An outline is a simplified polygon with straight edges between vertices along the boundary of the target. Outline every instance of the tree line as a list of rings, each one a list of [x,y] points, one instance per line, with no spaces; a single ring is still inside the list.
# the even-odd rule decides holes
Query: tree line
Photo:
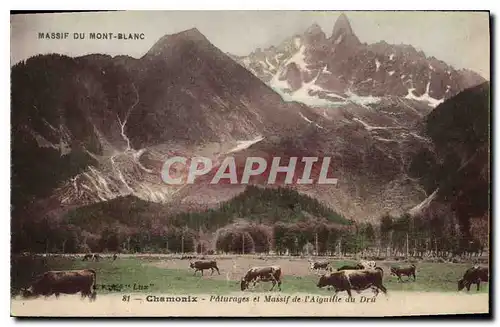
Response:
[[[428,220],[407,215],[396,217],[385,215],[376,223],[365,222],[345,225],[334,223],[324,218],[311,217],[293,222],[273,222],[261,223],[240,218],[213,231],[194,229],[190,227],[160,226],[129,227],[116,222],[104,228],[98,233],[89,232],[76,225],[57,224],[43,219],[36,223],[32,223],[17,231],[12,246],[14,252],[27,251],[41,253],[45,252],[56,253],[108,252],[145,253],[235,253],[240,254],[253,253],[289,255],[341,255],[358,254],[384,257],[391,256],[444,256],[470,254],[481,254],[489,245],[486,239],[462,235],[459,228],[451,221],[436,218]]]

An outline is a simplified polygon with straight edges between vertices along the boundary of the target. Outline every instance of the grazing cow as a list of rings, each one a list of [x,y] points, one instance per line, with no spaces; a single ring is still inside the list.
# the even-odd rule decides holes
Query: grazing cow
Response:
[[[337,268],[337,271],[350,270],[358,270],[365,269],[363,268],[365,267],[358,263],[358,264],[354,265],[356,266],[345,265],[339,268]]]
[[[377,267],[374,269],[350,270],[344,270],[331,273],[328,275],[322,275],[317,283],[317,287],[321,288],[326,287],[333,287],[335,290],[335,294],[341,291],[346,291],[351,298],[352,296],[352,289],[359,293],[364,290],[371,288],[377,297],[380,289],[385,294],[387,294],[387,290],[382,283],[383,279],[383,268]]]
[[[391,275],[397,276],[399,282],[402,282],[401,276],[408,276],[408,281],[412,275],[414,279],[415,282],[416,280],[416,267],[413,263],[409,266],[403,267],[391,267],[390,272],[391,270]]]
[[[217,265],[216,261],[196,261],[190,263],[190,268],[191,268],[195,269],[194,274],[195,275],[197,271],[201,271],[202,277],[203,275],[203,270],[208,269],[206,270],[211,269],[211,275],[213,274],[214,270],[218,270],[217,271],[220,276],[220,272],[217,266]]]
[[[116,254],[117,253],[113,254],[113,261],[115,261],[117,259],[118,255]]]
[[[326,261],[322,262],[310,262],[310,268],[311,270],[328,269],[330,263]]]
[[[461,291],[465,287],[469,292],[471,284],[477,284],[477,292],[480,288],[480,281],[489,282],[489,271],[488,267],[475,266],[468,269],[467,270],[464,275],[463,278],[458,281],[458,291]]]
[[[281,267],[277,266],[270,266],[266,267],[253,267],[249,269],[245,275],[241,280],[240,287],[241,285],[241,291],[247,290],[252,281],[254,288],[257,282],[272,282],[272,286],[270,290],[271,292],[277,283],[278,287],[277,289],[281,291],[281,285],[282,281],[281,280],[282,272]]]
[[[83,261],[87,261],[93,259],[93,255],[91,254],[85,254],[82,260]]]
[[[96,272],[91,269],[86,269],[82,270],[56,271],[48,271],[38,276],[28,289],[21,289],[21,295],[26,298],[37,297],[41,295],[46,297],[54,295],[58,298],[60,294],[75,294],[80,292],[82,298],[89,297],[90,301],[94,301],[96,298]]]

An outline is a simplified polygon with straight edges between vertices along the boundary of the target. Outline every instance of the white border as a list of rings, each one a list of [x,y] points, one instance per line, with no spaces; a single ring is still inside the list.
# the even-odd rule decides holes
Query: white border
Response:
[[[64,10],[187,10],[486,10],[490,9],[493,15],[498,14],[499,0],[469,1],[451,1],[444,3],[433,0],[404,1],[398,0],[354,1],[312,0],[302,1],[282,0],[254,0],[247,2],[241,2],[226,0],[205,0],[175,1],[159,6],[157,2],[146,0],[135,1],[129,0],[114,1],[88,0],[77,3],[70,1],[55,1],[51,0],[37,1],[18,1],[6,9],[13,10],[49,10],[53,9]],[[3,234],[1,248],[4,258],[10,258],[10,118],[10,32],[6,29],[2,29],[1,38],[4,51],[2,51],[2,71],[0,75],[4,92],[0,122],[4,125],[1,129],[0,144],[2,157],[0,175],[2,214],[2,228]],[[4,268],[0,270],[2,283],[2,320],[8,320],[7,324],[11,326],[16,322],[10,317],[10,259],[8,264],[3,266]],[[202,325],[211,324],[226,324],[234,322],[225,320],[211,322],[201,321]],[[10,18],[5,10],[2,16],[3,23],[10,28]],[[259,321],[250,323],[273,326],[281,322],[275,321],[269,322]],[[495,192],[492,204],[496,213],[496,205],[500,200],[500,196]],[[500,146],[495,137],[493,155],[498,152]],[[442,324],[446,322],[439,322],[421,321],[428,326]],[[493,252],[497,263],[498,259],[497,242],[495,241]],[[368,324],[387,324],[389,320],[371,321]],[[499,113],[495,117],[494,125],[498,126],[500,118]],[[496,82],[492,80],[495,96],[497,92]],[[183,322],[188,325],[195,325],[199,321]],[[68,325],[75,321],[63,321],[60,325]],[[100,321],[93,324],[100,326],[104,325],[105,321]],[[347,323],[344,321],[334,321],[335,325]],[[492,31],[495,41],[498,41],[498,35]],[[39,323],[49,325],[53,321],[44,321]],[[132,323],[138,325],[145,322],[133,321]],[[172,324],[182,323],[179,321],[168,321]],[[497,186],[498,177],[492,182]],[[498,280],[496,270],[493,279]],[[93,321],[86,321],[79,324],[88,324]],[[499,56],[496,52],[493,61]],[[495,231],[499,229],[497,221]],[[295,321],[303,324],[307,321]],[[351,321],[351,323],[360,324],[360,322]],[[294,321],[283,321],[288,324]],[[469,320],[466,324],[474,324]],[[496,168],[495,163],[490,169]],[[166,321],[156,321],[162,324]],[[106,324],[113,323],[107,320]]]

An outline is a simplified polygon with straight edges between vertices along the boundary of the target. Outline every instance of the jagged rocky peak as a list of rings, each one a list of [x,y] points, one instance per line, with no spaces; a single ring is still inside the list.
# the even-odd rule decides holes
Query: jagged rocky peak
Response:
[[[321,43],[325,41],[326,39],[326,35],[321,28],[317,23],[314,23],[304,32],[303,37],[305,43],[308,44]]]
[[[330,39],[336,44],[341,43],[345,40],[349,40],[355,44],[360,44],[359,40],[353,31],[349,19],[343,12],[337,19],[334,25],[333,31],[332,35]]]

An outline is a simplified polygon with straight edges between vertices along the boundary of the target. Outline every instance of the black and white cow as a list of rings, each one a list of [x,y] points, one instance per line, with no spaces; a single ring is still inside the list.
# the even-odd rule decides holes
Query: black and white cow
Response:
[[[371,288],[377,296],[380,290],[385,294],[387,294],[387,290],[383,284],[383,269],[379,267],[374,268],[376,269],[346,270],[334,272],[327,275],[322,275],[317,283],[317,287],[321,288],[326,287],[331,287],[335,290],[335,294],[341,291],[346,291],[351,298],[353,290],[359,293],[364,290]]]

